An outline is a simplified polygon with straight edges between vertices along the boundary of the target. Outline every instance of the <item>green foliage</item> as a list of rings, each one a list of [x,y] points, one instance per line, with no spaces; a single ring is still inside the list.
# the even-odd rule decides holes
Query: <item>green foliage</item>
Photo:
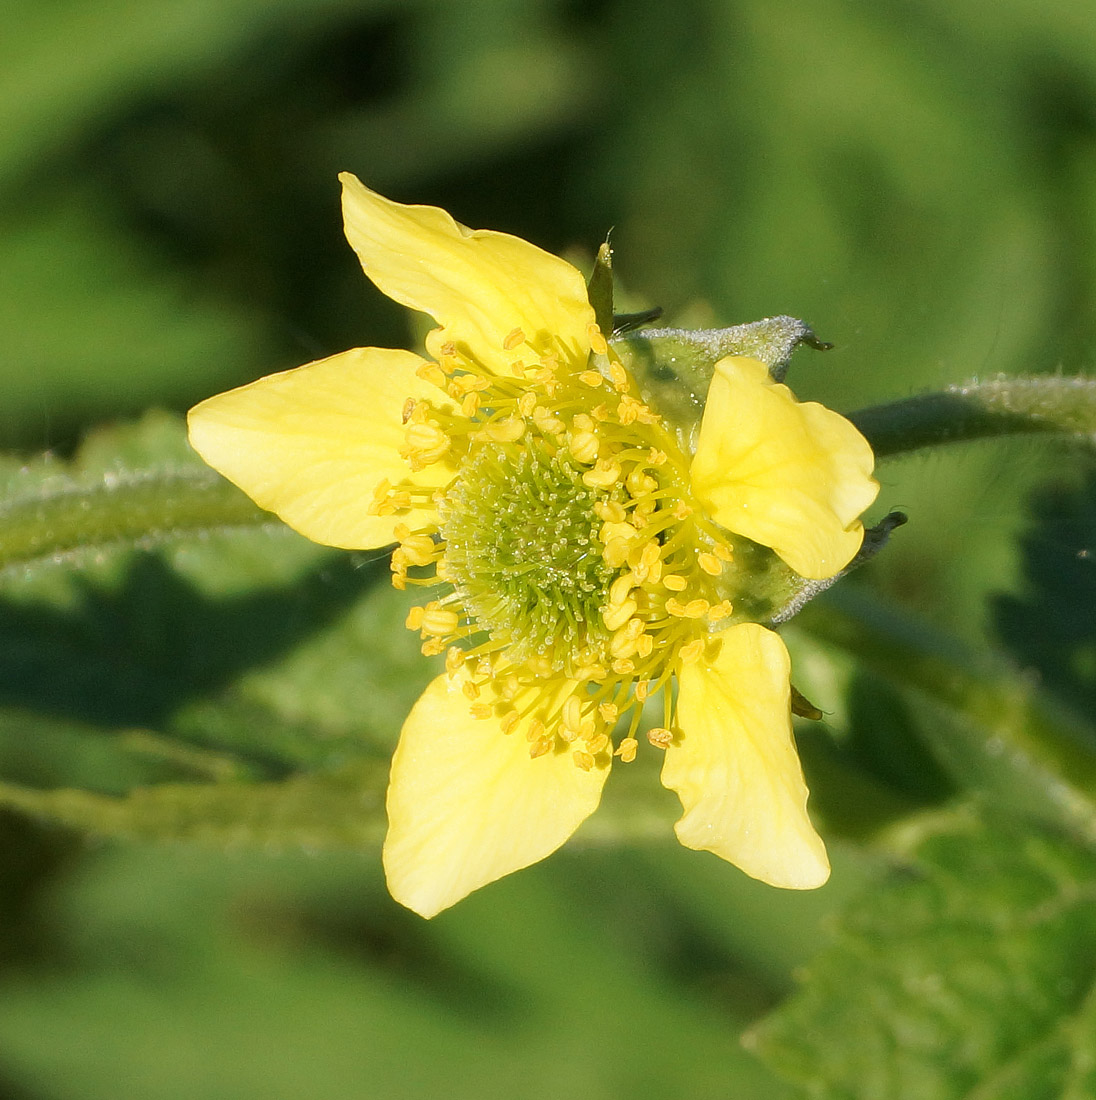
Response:
[[[951,1096],[1079,1099],[1092,1094],[1096,696],[1094,496],[1090,461],[1035,434],[1092,436],[1090,379],[1096,338],[1096,24],[1082,1],[896,4],[517,0],[58,0],[14,0],[0,45],[0,386],[0,1092],[15,1099],[545,1095],[945,1100]],[[857,415],[883,454],[881,506],[912,517],[873,564],[811,604],[786,630],[798,686],[826,717],[797,731],[817,814],[835,858],[832,883],[811,895],[776,893],[668,841],[676,804],[640,766],[622,776],[575,846],[423,926],[386,899],[377,858],[387,760],[404,714],[430,676],[382,556],[333,553],[290,535],[188,453],[177,414],[211,392],[354,345],[405,346],[420,329],[366,285],[339,231],[335,173],[346,168],[400,200],[440,203],[466,224],[511,230],[552,250],[594,249],[612,227],[618,310],[665,306],[668,324],[707,328],[787,313],[806,317],[835,350],[795,356],[788,381],[799,395]],[[1033,436],[899,457],[950,432]],[[163,407],[123,430],[93,425]],[[738,1044],[748,1026],[764,1064]]]
[[[910,824],[903,832],[903,866],[845,912],[831,944],[811,964],[802,989],[748,1038],[764,1058],[819,1100],[954,1100],[975,1095],[986,1100],[1083,1100],[1096,1090],[1096,862],[1092,851],[1034,827],[958,812]]]

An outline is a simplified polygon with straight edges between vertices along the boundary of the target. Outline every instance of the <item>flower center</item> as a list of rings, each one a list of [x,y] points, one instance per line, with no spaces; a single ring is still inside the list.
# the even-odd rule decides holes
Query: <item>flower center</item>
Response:
[[[593,644],[601,648],[609,637],[601,618],[611,583],[621,572],[606,563],[598,537],[602,524],[594,508],[622,498],[622,487],[598,488],[583,483],[584,468],[568,451],[548,446],[542,438],[525,444],[485,444],[470,455],[441,503],[441,534],[446,546],[447,571],[465,608],[492,638],[506,645],[512,661],[546,655],[555,669],[563,667],[558,654]]]
[[[406,625],[421,632],[424,654],[446,654],[446,669],[459,676],[473,716],[498,722],[506,736],[522,730],[533,756],[570,750],[577,766],[588,770],[614,754],[626,761],[635,758],[641,713],[647,698],[662,690],[664,721],[647,736],[659,748],[673,741],[675,676],[682,663],[715,655],[719,630],[734,610],[726,596],[737,589],[732,551],[724,533],[707,520],[691,495],[688,460],[672,430],[640,399],[633,379],[612,356],[600,333],[590,335],[600,370],[587,363],[561,364],[555,354],[541,354],[535,367],[515,358],[512,375],[498,374],[450,349],[419,372],[447,395],[445,401],[409,401],[405,411],[407,459],[413,471],[444,459],[458,469],[452,483],[439,494],[410,482],[378,485],[371,508],[376,514],[431,515],[417,528],[398,523],[392,565],[395,586],[448,584],[449,593],[411,610]],[[523,348],[524,336],[516,329],[502,345],[516,356]],[[624,734],[614,742],[615,730],[630,713]]]

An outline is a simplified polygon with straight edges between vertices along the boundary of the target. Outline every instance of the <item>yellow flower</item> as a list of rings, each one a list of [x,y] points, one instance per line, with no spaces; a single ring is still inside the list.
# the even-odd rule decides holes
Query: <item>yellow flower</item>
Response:
[[[511,235],[464,229],[440,209],[391,203],[344,174],[344,227],[368,277],[388,296],[437,320],[426,342],[430,360],[400,350],[355,349],[206,400],[190,412],[190,440],[206,461],[310,540],[359,550],[398,543],[391,560],[395,586],[441,586],[407,618],[428,655],[446,653],[446,671],[429,685],[406,719],[392,764],[384,863],[393,898],[428,918],[486,883],[548,856],[595,810],[614,757],[625,764],[637,755],[643,703],[661,691],[663,720],[645,739],[665,756],[661,779],[683,802],[676,836],[688,847],[709,850],[774,886],[811,889],[829,876],[825,850],[806,813],[807,792],[791,735],[788,655],[778,635],[737,615],[734,601],[750,580],[733,559],[737,535],[769,547],[804,578],[830,578],[847,565],[863,541],[860,515],[876,494],[870,447],[845,419],[816,404],[801,404],[754,359],[731,357],[717,363],[694,453],[684,439],[648,404],[598,327],[579,271]]]

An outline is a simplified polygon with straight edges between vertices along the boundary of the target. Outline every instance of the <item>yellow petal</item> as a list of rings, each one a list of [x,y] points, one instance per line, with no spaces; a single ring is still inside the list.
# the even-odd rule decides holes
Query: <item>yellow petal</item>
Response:
[[[805,811],[808,794],[792,737],[790,714],[789,659],[782,641],[775,633],[755,624],[740,624],[722,633],[722,649],[715,662],[685,664],[680,668],[678,709],[679,741],[667,748],[662,783],[679,794],[685,813],[676,826],[677,837],[686,847],[712,851],[752,876],[774,886],[804,890],[822,885],[829,876],[829,866],[823,844]]]
[[[423,361],[407,351],[368,348],[353,350],[272,376],[206,400],[190,411],[188,423],[191,444],[205,461],[296,530],[317,543],[352,549],[381,547],[393,541],[393,526],[408,516],[368,514],[377,485],[383,480],[435,487],[449,483],[453,468],[440,462],[413,474],[399,452],[406,436],[401,417],[408,396],[429,398],[435,405],[450,404],[440,391],[414,374]],[[433,513],[416,513],[416,520],[431,521]]]
[[[431,314],[442,328],[428,339],[428,348],[436,357],[442,344],[451,340],[491,368],[507,374],[512,360],[522,358],[527,365],[539,354],[555,352],[564,363],[585,363],[590,344],[589,326],[595,321],[582,275],[568,263],[519,238],[492,231],[472,231],[456,223],[447,212],[436,207],[398,204],[370,191],[353,175],[342,173],[345,232],[368,277],[388,296],[406,306]],[[533,345],[504,350],[503,343],[518,329]]]
[[[430,684],[406,720],[393,761],[387,802],[389,827],[384,847],[384,863],[390,892],[397,901],[425,917],[433,916],[477,888],[542,859],[562,845],[597,806],[609,767],[595,767],[587,773],[574,764],[570,751],[530,759],[529,744],[520,730],[503,735],[497,720],[472,718],[462,687],[466,674],[462,672],[451,678],[443,674]],[[478,702],[494,706],[497,698],[489,686],[481,690]]]
[[[771,548],[801,576],[816,579],[831,577],[847,565],[861,545],[864,530],[858,516],[874,501],[879,485],[871,476],[874,459],[869,444],[847,419],[816,403],[797,403],[787,386],[773,382],[766,367],[757,360],[730,356],[717,363],[708,396],[691,473],[693,489],[716,521],[728,529]]]

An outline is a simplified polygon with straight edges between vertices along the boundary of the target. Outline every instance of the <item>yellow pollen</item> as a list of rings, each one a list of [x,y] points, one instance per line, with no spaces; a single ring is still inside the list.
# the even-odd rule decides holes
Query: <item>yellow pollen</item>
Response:
[[[463,693],[471,700],[475,700],[479,698],[480,694],[480,689],[478,684],[472,680],[466,680],[462,686]]]
[[[427,423],[411,422],[406,429],[404,456],[410,458],[413,464],[416,459],[424,465],[428,465],[438,460],[450,450],[451,438],[435,424]]]
[[[635,760],[638,747],[638,741],[634,738],[629,737],[622,740],[619,745],[614,755],[618,755],[623,763],[629,763]]]
[[[722,573],[723,563],[714,553],[700,553],[697,557],[697,562],[700,568],[706,573],[713,576],[718,576]]]
[[[638,641],[643,632],[643,621],[637,618],[632,618],[614,634],[609,645],[610,654],[614,659],[623,660],[630,658],[638,652]]]
[[[493,708],[487,704],[481,703],[474,703],[469,709],[473,717],[478,720],[485,720],[493,717]]]
[[[602,375],[598,372],[590,370],[581,372],[578,376],[579,380],[586,385],[592,388],[596,388],[602,385],[604,380]]]
[[[439,365],[425,361],[416,371],[416,375],[420,378],[435,385],[441,389],[445,388],[446,375]]]
[[[545,734],[545,727],[543,722],[539,719],[532,719],[526,733],[527,740],[531,742],[536,742],[544,738]]]
[[[637,651],[639,656],[645,659],[651,655],[654,645],[654,637],[650,634],[645,633],[640,635],[637,641]]]
[[[624,565],[627,559],[630,543],[627,538],[613,538],[608,541],[602,553],[603,559],[610,568],[616,569]]]
[[[671,513],[673,517],[679,520],[683,520],[687,518],[692,514],[693,510],[685,501],[679,499],[674,506]]]
[[[712,606],[707,615],[709,621],[714,622],[720,621],[730,615],[733,610],[733,604],[728,600],[724,599],[719,603]]]
[[[603,612],[603,619],[606,629],[612,632],[616,631],[629,621],[638,609],[637,602],[631,598],[618,605],[612,606]],[[616,644],[616,636],[610,647],[611,654],[616,657],[630,656],[630,652],[618,651]]]
[[[639,403],[626,395],[619,403],[617,407],[617,416],[620,423],[625,426],[629,426],[636,421],[638,413],[638,407]]]
[[[603,403],[595,407],[590,411],[590,415],[596,420],[600,422],[606,422],[612,417],[606,405]]]
[[[722,543],[717,543],[713,548],[713,553],[721,560],[725,562],[733,562],[733,553],[729,547]]]
[[[615,387],[618,391],[623,392],[627,390],[629,382],[629,375],[621,364],[616,361],[612,361],[609,367],[609,376]]]
[[[698,638],[682,646],[679,652],[679,657],[682,662],[691,663],[699,659],[703,652],[704,646],[704,639]]]
[[[594,504],[594,511],[597,516],[606,522],[615,523],[623,523],[627,518],[627,513],[621,504],[615,501],[610,501],[602,502],[600,501]]]
[[[602,733],[587,739],[586,743],[588,752],[595,756],[605,750],[608,746],[610,742],[609,738],[606,734]]]
[[[500,720],[500,727],[505,735],[511,734],[520,722],[520,716],[517,711],[508,711]]]
[[[665,749],[671,745],[673,740],[673,734],[669,729],[662,727],[654,727],[648,731],[647,736],[650,743],[657,748]]]
[[[621,464],[615,458],[603,458],[598,460],[593,469],[587,471],[582,475],[582,479],[585,484],[594,488],[609,489],[620,480],[622,472]]]
[[[572,434],[569,445],[570,452],[579,463],[588,464],[596,460],[599,449],[599,439],[594,433],[587,431],[579,431]]]
[[[619,709],[615,704],[608,702],[604,702],[598,705],[598,711],[603,720],[608,724],[615,723],[619,715]]]
[[[653,540],[646,543],[638,553],[633,552],[630,556],[630,561],[636,580],[640,583],[648,582],[657,583],[662,574],[661,549],[660,545]]]
[[[525,334],[521,328],[517,327],[512,330],[505,338],[503,342],[503,348],[508,351],[514,349],[527,341]]]
[[[608,345],[604,336],[597,325],[592,323],[587,328],[592,350],[599,355],[605,355],[608,351]]]
[[[433,539],[428,535],[420,534],[418,535],[410,535],[403,539],[400,548],[404,560],[407,564],[415,566],[425,566],[431,563],[434,557],[436,549]]]
[[[668,574],[662,577],[662,583],[665,588],[675,592],[682,592],[687,588],[688,582],[686,578],[678,574]]]
[[[630,592],[635,586],[635,579],[632,573],[626,573],[616,579],[611,585],[609,591],[609,602],[610,606],[621,604],[628,598]]]
[[[690,601],[685,605],[683,611],[685,617],[696,619],[706,617],[711,605],[706,599],[698,598]]]
[[[407,424],[411,417],[415,411],[417,402],[414,398],[410,397],[406,399],[402,409],[401,420],[401,424]]]
[[[481,401],[480,396],[478,392],[471,392],[465,396],[461,403],[461,411],[464,416],[471,418],[475,416],[479,409]]]
[[[431,657],[440,655],[446,647],[444,641],[440,638],[431,638],[423,643],[420,647],[420,651],[423,656]],[[396,585],[397,589],[401,586]]]
[[[632,495],[637,497],[652,492],[658,488],[658,482],[645,473],[642,469],[637,467],[627,477],[625,483]]]
[[[440,350],[441,354],[446,356],[453,357],[457,355],[456,345],[454,341],[447,341],[441,346]]]
[[[600,682],[608,676],[608,671],[602,663],[593,662],[577,666],[573,671],[574,680],[581,682],[592,681]]]
[[[528,417],[532,415],[536,405],[536,394],[531,390],[523,393],[518,402],[518,412],[524,417]]]
[[[591,771],[595,763],[594,757],[587,752],[575,751],[573,754],[573,759],[576,766],[582,770],[587,772]]]
[[[650,682],[647,680],[640,680],[635,683],[633,688],[635,699],[640,703],[645,702],[648,697],[650,690]]]
[[[559,418],[554,416],[542,406],[537,405],[532,409],[532,417],[535,424],[542,433],[557,435],[563,433],[565,429],[565,425]]]
[[[418,630],[421,628],[425,612],[424,608],[420,606],[414,606],[409,609],[405,622],[405,626],[409,629]]]
[[[521,438],[525,431],[525,424],[520,418],[510,417],[503,420],[488,424],[475,433],[475,440],[485,442],[514,442]]]
[[[531,744],[529,749],[530,757],[535,759],[552,751],[554,744],[553,739],[546,736],[542,736]]]
[[[465,664],[465,656],[463,650],[456,646],[451,646],[446,653],[445,663],[447,671],[450,675],[454,674]],[[418,627],[411,627],[414,629]]]
[[[459,623],[459,617],[455,611],[440,607],[436,604],[428,604],[424,609],[420,627],[427,635],[442,636],[449,635],[455,631]]]
[[[665,464],[668,459],[666,452],[653,448],[649,451],[648,459],[648,463],[654,466],[660,466]]]
[[[622,658],[613,661],[611,666],[614,673],[620,676],[626,676],[632,674],[635,670],[635,662],[626,658]]]

